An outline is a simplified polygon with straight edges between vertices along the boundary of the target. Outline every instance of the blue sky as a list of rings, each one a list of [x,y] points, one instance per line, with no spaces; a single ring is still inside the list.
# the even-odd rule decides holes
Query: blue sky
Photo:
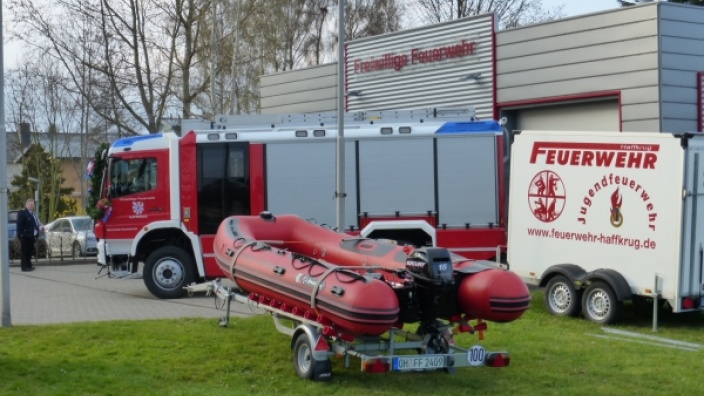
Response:
[[[617,8],[618,4],[617,0],[542,0],[543,7],[547,9],[563,5],[563,12],[567,17]],[[21,45],[15,42],[9,43],[6,42],[4,47],[5,63],[5,67],[14,67],[17,62],[17,58],[21,53]],[[8,20],[5,16],[3,19]]]

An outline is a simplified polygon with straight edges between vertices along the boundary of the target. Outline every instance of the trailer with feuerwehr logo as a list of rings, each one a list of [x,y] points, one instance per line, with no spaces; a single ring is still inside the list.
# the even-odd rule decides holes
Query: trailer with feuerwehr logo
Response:
[[[704,306],[704,280],[702,271],[704,254],[704,137],[690,134],[597,132],[522,131],[515,136],[511,151],[507,255],[510,269],[532,284],[545,288],[545,301],[548,311],[555,315],[577,316],[581,313],[586,319],[605,324],[618,320],[625,301],[631,300],[635,306],[652,303],[655,323],[658,308],[667,303],[675,313],[701,310]]]

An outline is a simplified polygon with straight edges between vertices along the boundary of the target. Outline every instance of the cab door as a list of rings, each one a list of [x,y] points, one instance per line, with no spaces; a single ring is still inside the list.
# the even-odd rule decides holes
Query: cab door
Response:
[[[124,152],[110,158],[109,163],[107,193],[109,200],[110,210],[106,212],[102,220],[104,224],[107,238],[111,240],[112,247],[111,254],[122,254],[132,243],[137,234],[147,225],[170,218],[169,182],[168,171],[168,152],[164,150],[152,150],[154,151]]]
[[[51,256],[60,257],[65,250],[64,233],[63,234],[64,224],[68,221],[64,219],[60,219],[53,222],[46,230],[47,248]]]

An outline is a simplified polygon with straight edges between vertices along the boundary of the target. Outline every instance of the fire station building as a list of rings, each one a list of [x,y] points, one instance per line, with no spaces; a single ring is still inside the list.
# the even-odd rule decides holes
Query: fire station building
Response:
[[[702,131],[702,83],[704,72],[704,8],[680,4],[656,2],[567,18],[559,20],[499,31],[493,13],[347,42],[345,62],[345,105],[347,111],[408,109],[412,108],[474,106],[479,119],[507,117],[509,129],[610,130],[656,132]],[[337,108],[337,63],[261,77],[261,106],[263,114],[333,111]]]

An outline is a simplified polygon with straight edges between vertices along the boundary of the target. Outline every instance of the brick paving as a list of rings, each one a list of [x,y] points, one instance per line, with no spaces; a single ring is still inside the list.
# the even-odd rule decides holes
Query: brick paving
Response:
[[[122,320],[134,320],[195,317],[220,318],[225,315],[225,309],[216,309],[214,297],[200,294],[175,300],[162,300],[151,295],[141,279],[117,279],[97,276],[99,268],[93,260],[81,260],[77,265],[74,261],[54,262],[38,260],[35,264],[36,270],[31,272],[21,272],[18,261],[12,260],[10,268],[10,301],[12,325],[34,325],[58,323]],[[252,308],[232,301],[231,316],[249,316],[260,313]]]

